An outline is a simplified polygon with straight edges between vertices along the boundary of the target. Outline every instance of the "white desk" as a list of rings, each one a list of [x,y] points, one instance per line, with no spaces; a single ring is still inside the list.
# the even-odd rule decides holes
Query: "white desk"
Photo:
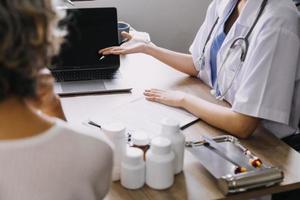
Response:
[[[247,140],[241,140],[242,144],[248,148],[257,155],[265,162],[272,165],[281,167],[285,174],[285,178],[281,185],[268,188],[259,189],[252,191],[229,196],[224,196],[217,187],[214,179],[202,165],[187,151],[185,157],[184,172],[177,176],[173,187],[164,191],[155,191],[146,186],[140,190],[132,191],[122,188],[119,182],[113,183],[112,188],[106,199],[113,200],[126,199],[130,200],[153,199],[157,200],[162,199],[236,199],[246,199],[256,197],[267,194],[300,188],[300,155],[275,137],[259,128],[252,137]],[[175,89],[184,91],[196,95],[212,102],[220,104],[209,93],[209,88],[200,81],[173,70],[156,60],[146,55],[137,54],[127,56],[122,59],[121,70],[125,78],[128,78],[134,89],[132,94],[115,94],[97,95],[66,98],[62,99],[64,109],[68,120],[72,123],[80,123],[91,116],[104,116],[111,108],[121,104],[135,97],[135,94],[139,94],[146,88],[154,88]],[[202,134],[213,136],[227,134],[214,128],[203,122],[198,123],[187,129],[184,132],[188,140],[196,139],[200,139]]]

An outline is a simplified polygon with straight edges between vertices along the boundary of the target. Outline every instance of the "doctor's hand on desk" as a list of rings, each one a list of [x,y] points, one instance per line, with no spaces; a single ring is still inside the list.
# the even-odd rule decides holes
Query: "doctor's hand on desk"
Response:
[[[215,104],[200,98],[183,92],[177,91],[170,91],[155,89],[151,89],[149,90],[145,90],[144,94],[146,99],[150,101],[157,102],[166,105],[181,108],[186,110],[198,117],[204,121],[215,127],[220,128],[238,137],[242,138],[246,138],[251,135],[256,128],[259,122],[259,119],[254,117],[248,116],[240,113],[234,112],[231,108],[220,105]]]
[[[126,32],[121,32],[122,36],[126,42],[124,43],[120,46],[116,46],[110,47],[103,49],[99,50],[99,54],[104,55],[109,55],[113,54],[114,55],[121,55],[137,53],[144,53],[146,48],[146,46],[150,44],[150,41],[146,41],[143,39],[142,38],[138,38]]]
[[[62,120],[66,120],[61,104],[59,97],[55,94],[54,89],[54,79],[51,74],[49,70],[45,68],[45,69],[40,70],[37,79],[37,94],[35,98],[27,99],[26,101],[29,105],[31,107],[35,110],[38,110],[47,115],[52,117],[56,117],[62,119]]]
[[[150,101],[156,102],[170,106],[177,107],[182,107],[182,104],[184,99],[186,95],[186,93],[178,91],[168,91],[156,89],[152,89],[148,90],[145,90],[144,94],[146,99]]]

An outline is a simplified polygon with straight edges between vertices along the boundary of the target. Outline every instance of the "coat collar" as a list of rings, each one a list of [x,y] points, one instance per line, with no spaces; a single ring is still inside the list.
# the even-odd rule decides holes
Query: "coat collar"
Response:
[[[226,17],[228,13],[233,6],[238,0],[220,0],[219,5],[217,8],[217,14],[220,19],[219,22]]]
[[[237,20],[232,27],[225,39],[222,46],[219,51],[217,58],[218,62],[218,67],[226,54],[226,51],[230,48],[228,47],[232,44],[233,40],[239,37],[245,37],[250,28],[253,24],[259,10],[261,4],[263,0],[247,0],[247,2],[241,14]],[[225,9],[230,9],[230,5],[232,6],[235,1],[236,0],[221,0],[223,4],[222,6],[221,3],[218,12],[222,14],[218,16],[221,18],[227,15],[226,11],[229,12]]]
[[[241,25],[249,28],[253,25],[254,21],[257,16],[261,5],[263,1],[264,0],[247,0],[247,2],[240,16],[237,20],[237,23]]]
[[[237,24],[241,25],[245,27],[251,27],[259,10],[261,4],[263,0],[247,0],[246,4],[241,14],[237,20]],[[219,5],[217,9],[217,13],[220,18],[221,19],[225,18],[229,11],[237,0],[221,0]]]

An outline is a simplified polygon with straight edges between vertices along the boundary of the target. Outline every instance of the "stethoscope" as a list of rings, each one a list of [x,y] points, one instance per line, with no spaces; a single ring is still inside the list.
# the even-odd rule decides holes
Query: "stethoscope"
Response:
[[[229,50],[228,50],[224,59],[217,73],[217,77],[216,82],[214,85],[214,88],[210,91],[212,95],[216,97],[216,99],[221,100],[223,100],[232,86],[236,78],[241,70],[243,63],[245,60],[248,51],[249,45],[249,38],[264,10],[268,1],[269,0],[263,0],[257,15],[251,27],[245,37],[239,37],[234,40],[230,46]],[[221,93],[218,88],[219,82],[219,75],[222,71],[224,67],[224,65],[228,60],[228,59],[232,53],[239,49],[241,53],[240,60],[240,62],[236,69],[235,73],[231,81],[228,86],[224,90],[222,94]],[[202,70],[205,64],[205,52],[207,45],[210,40],[215,28],[218,23],[219,19],[219,17],[218,17],[213,25],[205,42],[199,61]]]

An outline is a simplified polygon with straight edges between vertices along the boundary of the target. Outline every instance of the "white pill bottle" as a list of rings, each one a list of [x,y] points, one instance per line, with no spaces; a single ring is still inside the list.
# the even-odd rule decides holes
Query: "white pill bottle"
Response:
[[[151,140],[151,148],[147,151],[146,156],[146,184],[150,187],[154,189],[161,190],[166,189],[172,186],[174,182],[174,160],[175,156],[171,149],[171,142],[166,138],[161,137],[157,137]]]
[[[141,149],[132,147],[128,147],[124,156],[123,159],[121,166],[121,185],[126,188],[129,189],[138,189],[144,186],[145,180],[145,170],[144,153]]]
[[[110,124],[105,124],[102,128],[103,132],[114,145],[114,163],[112,177],[113,181],[118,181],[120,180],[121,162],[123,158],[124,153],[126,152],[126,145],[127,141],[126,134],[126,127],[121,123],[108,123]]]
[[[160,136],[169,139],[171,142],[172,151],[173,151],[175,155],[174,168],[174,172],[175,174],[179,174],[183,169],[184,158],[185,146],[185,137],[181,131],[179,122],[176,120],[168,118],[164,118],[161,123],[161,127]]]

